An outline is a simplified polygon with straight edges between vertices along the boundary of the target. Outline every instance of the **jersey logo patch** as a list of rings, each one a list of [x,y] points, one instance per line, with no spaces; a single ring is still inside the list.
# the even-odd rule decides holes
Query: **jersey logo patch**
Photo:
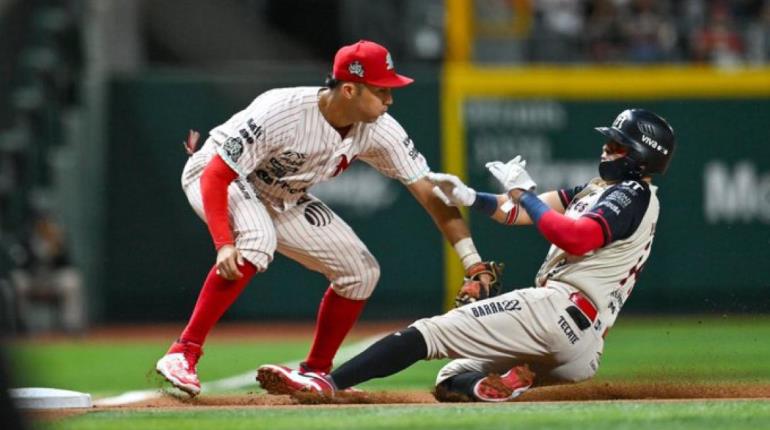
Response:
[[[306,206],[304,213],[306,220],[312,225],[318,227],[323,227],[330,224],[333,219],[333,212],[321,202],[312,202]]]
[[[350,74],[363,78],[364,76],[364,69],[362,65],[359,61],[355,61],[351,63],[350,63],[348,67],[348,70]]]
[[[240,139],[232,138],[228,138],[223,145],[223,148],[226,153],[233,162],[237,162],[243,153],[243,144]]]

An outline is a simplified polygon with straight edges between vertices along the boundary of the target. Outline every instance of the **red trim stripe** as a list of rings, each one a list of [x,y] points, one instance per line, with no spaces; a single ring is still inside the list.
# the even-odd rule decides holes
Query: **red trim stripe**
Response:
[[[515,204],[511,210],[509,212],[505,222],[508,226],[514,224],[518,217],[519,209],[519,208],[518,204]]]

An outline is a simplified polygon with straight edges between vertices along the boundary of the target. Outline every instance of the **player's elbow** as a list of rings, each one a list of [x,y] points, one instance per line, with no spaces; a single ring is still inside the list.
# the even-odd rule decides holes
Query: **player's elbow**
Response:
[[[590,218],[582,217],[576,220],[572,220],[562,216],[555,216],[545,219],[538,226],[549,241],[558,247],[570,254],[578,256],[584,255],[603,246],[604,242],[604,236],[601,228],[597,222]]]

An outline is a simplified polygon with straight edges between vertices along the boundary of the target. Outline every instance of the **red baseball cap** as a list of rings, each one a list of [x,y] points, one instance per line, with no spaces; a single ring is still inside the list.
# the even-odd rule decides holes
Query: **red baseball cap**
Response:
[[[355,44],[344,46],[338,50],[334,58],[333,73],[333,78],[342,81],[357,82],[364,83],[380,87],[386,87],[390,88],[401,87],[411,84],[413,79],[396,73],[391,55],[384,46],[365,40],[361,40]]]

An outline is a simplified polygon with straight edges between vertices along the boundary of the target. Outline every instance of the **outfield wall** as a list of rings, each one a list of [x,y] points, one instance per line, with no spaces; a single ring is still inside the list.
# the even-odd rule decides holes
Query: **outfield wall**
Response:
[[[770,139],[770,75],[765,71],[726,74],[693,70],[574,69],[482,70],[450,66],[440,78],[434,69],[401,68],[418,79],[416,85],[397,91],[392,113],[399,119],[435,170],[448,170],[467,178],[475,188],[490,190],[494,186],[482,166],[487,160],[508,158],[520,153],[529,159],[533,176],[543,188],[566,186],[587,180],[595,171],[602,139],[591,127],[608,124],[618,112],[629,105],[650,108],[671,121],[680,141],[669,175],[659,181],[662,212],[652,257],[627,308],[640,312],[675,311],[723,312],[768,310],[767,252],[770,248]],[[103,241],[105,250],[104,271],[98,287],[103,298],[101,319],[113,321],[169,320],[186,318],[215,255],[204,225],[192,212],[178,183],[185,157],[180,144],[190,127],[206,131],[243,107],[258,93],[273,86],[317,84],[324,70],[309,68],[246,77],[157,73],[113,79],[110,85],[106,143],[108,148]],[[460,276],[456,259],[441,248],[442,241],[429,218],[401,184],[385,179],[361,162],[316,192],[359,233],[383,266],[381,282],[363,318],[410,318],[439,312]],[[327,281],[286,259],[278,257],[268,272],[256,278],[227,316],[236,319],[312,319]],[[510,229],[469,213],[477,244],[484,256],[507,262],[506,285],[529,286],[547,245],[532,229]]]

